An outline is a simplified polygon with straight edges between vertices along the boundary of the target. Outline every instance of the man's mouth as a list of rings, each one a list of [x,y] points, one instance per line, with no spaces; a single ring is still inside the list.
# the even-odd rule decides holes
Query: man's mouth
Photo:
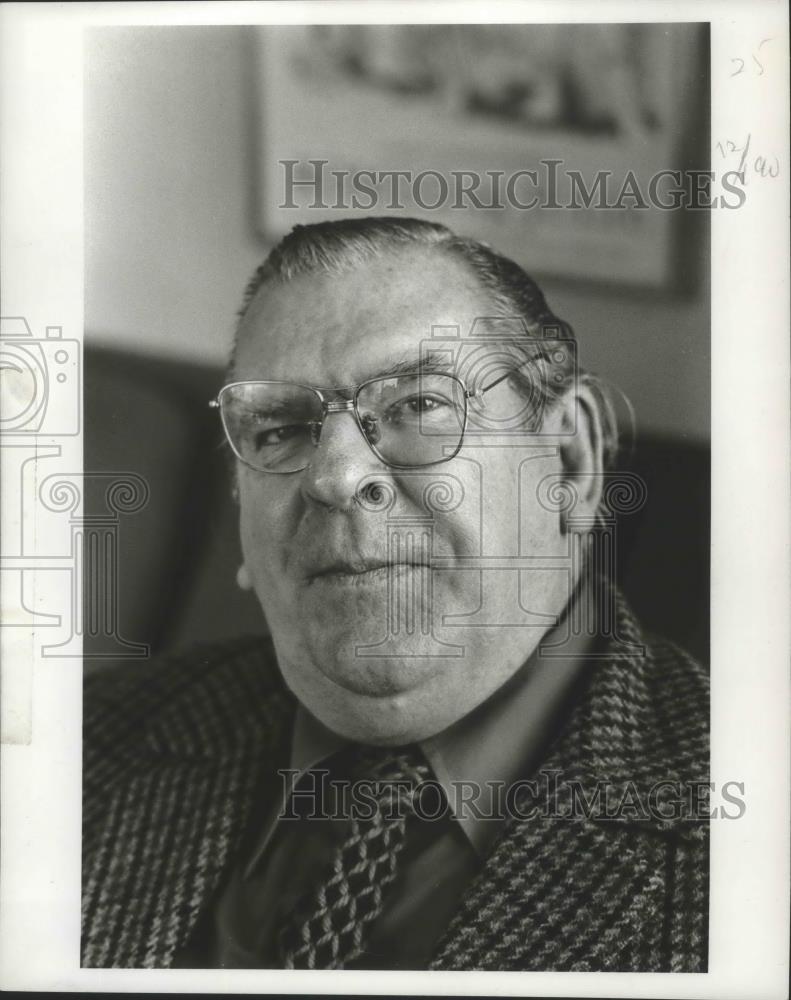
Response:
[[[424,570],[430,568],[424,563],[409,561],[390,561],[377,558],[350,560],[343,559],[331,562],[307,573],[307,579],[309,583],[320,581],[330,582],[335,581],[363,582],[380,578],[387,578],[388,574],[394,575],[417,570]]]

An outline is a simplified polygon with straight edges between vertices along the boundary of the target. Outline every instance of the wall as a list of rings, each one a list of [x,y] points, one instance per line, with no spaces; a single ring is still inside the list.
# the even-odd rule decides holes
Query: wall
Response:
[[[85,162],[86,272],[86,326],[89,342],[115,343],[135,351],[217,362],[224,360],[243,287],[267,249],[254,232],[254,135],[251,123],[253,93],[247,29],[235,27],[184,28],[105,28],[86,32]],[[651,293],[551,279],[541,282],[553,307],[579,331],[583,364],[619,385],[634,402],[641,427],[704,441],[709,437],[709,327],[707,266],[702,266],[693,292]]]
[[[90,335],[138,350],[210,360],[222,360],[244,286],[264,252],[254,234],[247,202],[250,174],[247,151],[251,141],[245,121],[245,69],[242,28],[104,29],[89,33],[86,42],[85,131],[86,239],[86,327]]]

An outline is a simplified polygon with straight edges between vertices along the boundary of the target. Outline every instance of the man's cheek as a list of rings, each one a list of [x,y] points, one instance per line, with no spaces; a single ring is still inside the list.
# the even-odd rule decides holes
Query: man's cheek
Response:
[[[257,517],[243,510],[240,520],[240,537],[243,559],[261,601],[272,592],[277,581],[284,582],[284,575],[282,571],[282,556],[279,552],[275,539],[268,527],[266,519]]]

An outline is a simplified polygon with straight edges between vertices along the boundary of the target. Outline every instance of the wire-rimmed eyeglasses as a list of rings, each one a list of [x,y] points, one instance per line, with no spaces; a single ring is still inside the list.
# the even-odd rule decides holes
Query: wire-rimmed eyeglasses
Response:
[[[308,467],[319,444],[325,420],[331,413],[352,412],[361,434],[374,454],[386,465],[399,469],[417,468],[448,461],[459,453],[467,426],[470,399],[482,400],[484,394],[508,377],[509,371],[488,385],[472,391],[460,377],[446,372],[419,373],[372,377],[355,387],[332,389],[279,380],[236,381],[225,385],[209,405],[219,409],[226,438],[235,455],[246,465],[258,471],[279,474],[299,472]]]

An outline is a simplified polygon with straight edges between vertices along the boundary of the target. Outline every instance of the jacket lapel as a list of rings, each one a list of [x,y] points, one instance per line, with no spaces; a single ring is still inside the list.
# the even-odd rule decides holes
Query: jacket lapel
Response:
[[[659,663],[623,598],[617,597],[617,633],[645,651],[624,656],[622,644],[608,643],[611,656],[592,663],[585,688],[536,778],[537,794],[521,800],[437,948],[431,969],[607,970],[668,968],[673,950],[669,913],[679,866],[688,868],[688,885],[680,888],[699,897],[706,878],[705,824],[674,813],[665,800],[672,790],[666,782],[708,781],[707,705],[703,689],[680,692],[670,663],[681,677],[690,671],[680,650]],[[675,951],[700,950],[700,942],[685,940]],[[686,937],[706,934],[699,921]],[[697,899],[697,911],[705,915],[706,900]],[[658,704],[657,690],[664,692],[668,704]],[[645,809],[652,793],[654,809]]]

